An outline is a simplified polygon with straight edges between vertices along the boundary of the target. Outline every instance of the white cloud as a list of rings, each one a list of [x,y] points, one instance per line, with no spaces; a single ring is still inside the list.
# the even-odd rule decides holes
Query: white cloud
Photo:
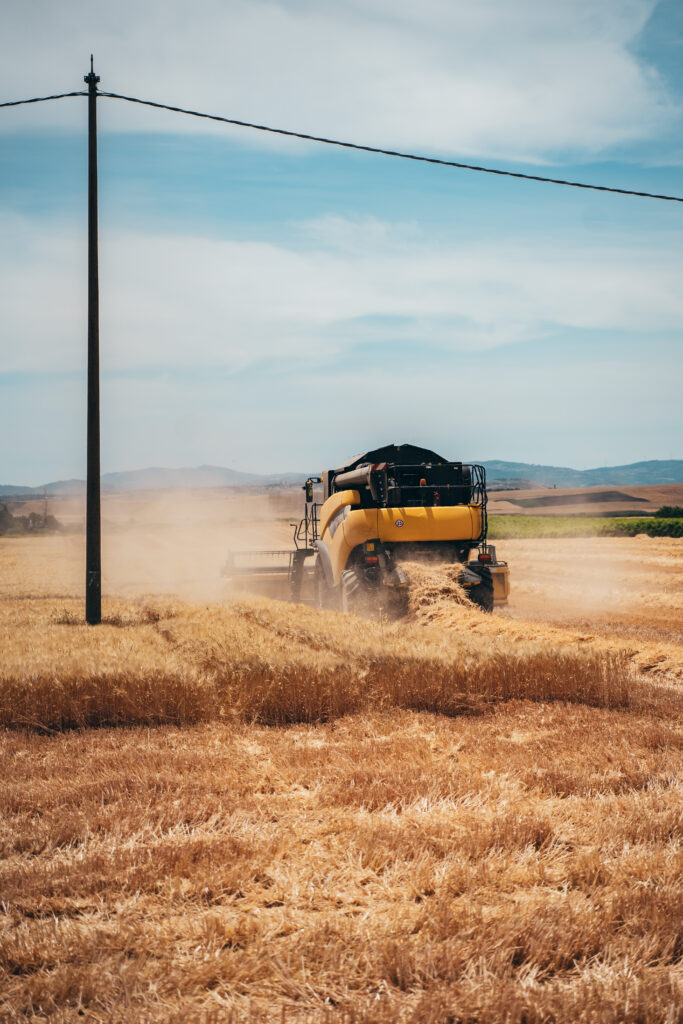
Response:
[[[374,221],[355,222],[336,217],[303,225],[287,244],[110,232],[100,248],[102,367],[121,371],[153,366],[204,368],[220,365],[233,372],[279,357],[324,366],[355,344],[409,342],[450,351],[469,352],[546,337],[550,340],[574,328],[649,333],[682,329],[681,254],[641,235],[598,248],[555,239],[543,242],[440,243],[424,237],[415,225],[395,226]],[[0,224],[4,244],[0,258],[0,305],[4,315],[0,370],[75,370],[83,367],[85,328],[85,256],[83,239],[50,226],[7,216]]]
[[[3,65],[0,75],[0,95],[11,98],[80,87],[89,52],[94,49],[103,88],[314,133],[327,133],[351,139],[455,154],[542,160],[560,156],[597,154],[620,142],[656,138],[677,113],[655,71],[640,61],[632,48],[656,0],[573,0],[572,4],[537,0],[428,0],[417,5],[411,0],[280,0],[199,0],[195,3],[120,0],[115,4],[94,0],[34,0],[3,11]],[[100,105],[104,127],[168,131],[214,131],[207,123],[109,101]],[[85,108],[71,101],[3,112],[0,129],[61,123],[84,124]],[[243,132],[240,137],[258,146],[273,140]]]
[[[363,364],[331,375],[301,366],[296,373],[234,382],[218,379],[186,382],[171,378],[140,382],[126,380],[106,381],[103,392],[103,456],[106,467],[122,469],[153,464],[185,465],[206,462],[266,472],[290,470],[318,471],[372,445],[394,440],[421,443],[454,458],[475,460],[495,457],[588,467],[631,462],[643,458],[679,458],[681,420],[675,373],[665,379],[650,352],[644,350],[639,358],[617,365],[579,356],[571,366],[563,365],[561,374],[550,358],[535,366],[501,367],[494,358],[460,366],[457,360],[441,361],[438,373],[430,363],[418,358],[409,375],[389,357],[381,372],[363,372]],[[661,425],[662,405],[672,410],[670,422]]]

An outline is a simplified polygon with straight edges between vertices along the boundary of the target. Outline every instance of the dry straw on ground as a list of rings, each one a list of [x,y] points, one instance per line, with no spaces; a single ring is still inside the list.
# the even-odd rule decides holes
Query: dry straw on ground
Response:
[[[47,606],[31,610],[24,605],[25,618],[5,627],[3,664],[0,668],[0,725],[54,729],[98,725],[189,723],[234,717],[271,724],[325,720],[364,710],[396,707],[452,714],[481,710],[492,703],[517,698],[576,701],[597,706],[625,706],[633,697],[635,682],[629,660],[617,652],[495,642],[464,632],[445,637],[405,623],[380,624],[275,602],[253,600],[224,607],[136,609],[115,604],[100,630],[91,630],[66,610],[46,616]]]
[[[453,718],[401,711],[347,717],[325,725],[302,725],[279,729],[245,724],[72,732],[54,737],[5,732],[1,756],[12,777],[2,794],[2,985],[5,1019],[28,1017],[75,1020],[82,1011],[92,1020],[196,1020],[213,1011],[215,1019],[276,1020],[285,1006],[288,1020],[427,1021],[659,1021],[680,1019],[682,931],[680,727],[650,714],[513,701],[488,715]]]
[[[104,603],[110,622],[93,631],[81,624],[81,602],[15,594],[0,603],[0,765],[0,1020],[368,1022],[372,1024],[533,1024],[677,1022],[683,1019],[683,836],[680,692],[673,674],[649,682],[635,671],[643,654],[632,636],[622,643],[561,628],[484,616],[444,594],[420,600],[438,581],[425,579],[416,590],[411,623],[404,627],[257,600],[196,606],[160,599]]]

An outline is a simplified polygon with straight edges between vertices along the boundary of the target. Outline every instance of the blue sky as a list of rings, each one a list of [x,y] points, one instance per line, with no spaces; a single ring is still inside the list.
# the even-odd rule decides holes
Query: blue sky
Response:
[[[103,470],[213,463],[253,471],[315,470],[388,440],[422,442],[456,459],[498,458],[584,467],[682,456],[683,206],[528,183],[289,142],[104,99],[99,102]],[[38,0],[6,14],[0,93],[4,100],[79,87],[93,49],[102,88],[305,131],[634,189],[683,194],[681,128],[683,105],[683,8],[670,0],[550,3],[545,0],[482,0],[477,5],[429,0],[418,7],[402,2],[230,2],[106,4]],[[85,100],[72,99],[0,112],[0,431],[12,441],[0,451],[0,482],[34,484],[85,473]]]

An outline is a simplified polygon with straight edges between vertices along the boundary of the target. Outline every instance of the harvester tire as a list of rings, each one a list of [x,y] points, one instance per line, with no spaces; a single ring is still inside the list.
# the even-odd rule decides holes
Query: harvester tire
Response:
[[[368,587],[354,568],[344,570],[341,577],[341,607],[343,612],[367,618],[375,618],[384,615],[393,620],[405,617],[409,610],[409,600],[407,588],[400,588],[385,586]]]
[[[480,582],[476,584],[469,589],[469,597],[472,602],[484,612],[491,613],[494,607],[494,594],[493,581],[490,570],[485,566],[477,567],[476,573],[480,578]]]
[[[341,591],[341,608],[344,613],[359,614],[363,614],[364,596],[362,583],[354,569],[347,569],[342,572],[340,585]]]
[[[342,572],[340,584],[341,598],[340,603],[342,612],[365,618],[374,618],[378,611],[380,596],[380,588],[376,587],[369,588],[353,567]]]

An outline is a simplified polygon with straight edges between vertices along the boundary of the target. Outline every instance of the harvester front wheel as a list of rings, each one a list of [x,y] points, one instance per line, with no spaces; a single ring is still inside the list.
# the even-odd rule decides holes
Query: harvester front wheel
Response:
[[[341,608],[344,613],[359,614],[363,614],[364,607],[362,583],[354,569],[347,569],[342,572],[340,585],[341,589]]]
[[[350,568],[341,573],[341,611],[372,619],[384,615],[391,619],[397,619],[407,616],[409,609],[408,589],[405,584],[399,587],[395,584],[388,586],[365,584],[355,568]]]

